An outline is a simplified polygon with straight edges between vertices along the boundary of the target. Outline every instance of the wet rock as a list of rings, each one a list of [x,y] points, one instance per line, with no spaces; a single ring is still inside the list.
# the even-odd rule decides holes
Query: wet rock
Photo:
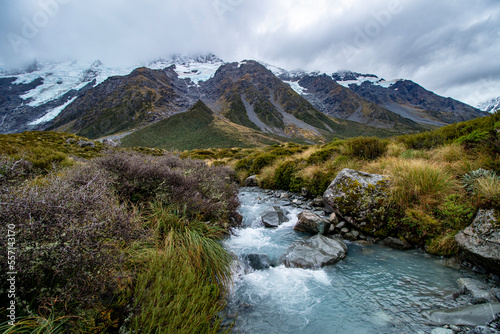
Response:
[[[330,224],[329,221],[317,215],[310,211],[303,211],[298,214],[298,221],[294,227],[294,230],[312,234],[324,234],[329,231]]]
[[[253,187],[258,186],[258,184],[257,175],[251,175],[253,176],[249,176],[246,180],[245,178],[244,185],[246,187]]]
[[[345,235],[350,232],[348,228],[345,227],[340,230],[340,234],[344,236]]]
[[[331,224],[337,225],[339,222],[337,215],[334,213],[333,213],[329,216],[329,220]],[[345,226],[345,221],[344,224]]]
[[[345,234],[344,237],[345,239],[350,241],[354,241],[358,239],[360,234],[358,231],[354,230],[350,231],[350,232]]]
[[[365,173],[351,169],[343,169],[331,183],[325,192],[323,198],[327,211],[334,212],[342,217],[357,229],[366,232],[373,233],[383,226],[383,210],[381,210],[381,203],[387,198],[388,192],[388,177],[383,175]]]
[[[280,207],[274,206],[265,210],[261,217],[261,220],[265,227],[271,227],[269,228],[277,227],[288,220],[283,212]]]
[[[321,197],[317,197],[319,198],[315,198],[312,202],[312,206],[315,207],[323,207],[324,205],[323,198]]]
[[[329,238],[319,234],[305,240],[297,242],[290,247],[287,253],[283,256],[282,261],[287,267],[310,268],[317,268],[333,264],[346,257],[347,253],[347,246],[341,240]]]
[[[407,241],[392,237],[389,237],[385,238],[383,244],[393,249],[406,250],[413,248]]]
[[[66,143],[71,144],[75,143],[76,141],[76,139],[72,138],[70,138],[66,140]]]
[[[460,293],[470,295],[472,299],[473,304],[485,303],[489,301],[495,301],[492,297],[488,291],[488,287],[485,284],[478,280],[469,278],[461,278],[457,280],[458,286],[459,284]]]
[[[306,188],[304,187],[305,188],[301,188],[301,192],[300,195],[305,198],[311,198],[312,196],[311,192]]]
[[[288,193],[282,193],[279,197],[279,198],[284,199],[288,199],[290,197]]]
[[[268,255],[263,253],[259,253],[257,254],[248,254],[244,256],[244,260],[248,263],[250,267],[256,270],[260,270],[269,268],[271,265],[271,261]]]
[[[500,223],[497,218],[500,212],[493,210],[482,210],[481,208],[478,212],[472,224],[468,227],[458,233],[455,237],[455,239],[464,258],[472,263],[480,266],[492,273],[500,275]]]
[[[346,227],[346,222],[344,221],[339,222],[338,224],[336,224],[335,228],[338,230],[340,230]],[[334,215],[333,213],[332,215]]]
[[[453,330],[446,328],[436,328],[431,331],[431,334],[453,334],[454,332]]]
[[[446,325],[444,324],[463,326],[482,326],[494,320],[496,314],[500,313],[500,303],[484,303],[486,304],[481,304],[446,310],[436,310],[424,314],[426,318],[436,325]]]

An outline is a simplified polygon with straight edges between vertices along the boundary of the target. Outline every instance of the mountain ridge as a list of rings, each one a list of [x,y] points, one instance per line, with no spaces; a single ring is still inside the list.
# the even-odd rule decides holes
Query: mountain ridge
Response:
[[[373,127],[367,132],[376,133],[378,127],[383,135],[423,131],[430,126],[440,126],[457,121],[456,114],[473,118],[483,115],[478,110],[454,100],[440,97],[440,106],[449,107],[447,111],[431,111],[415,105],[411,94],[403,95],[397,90],[409,91],[406,80],[386,81],[373,74],[362,74],[348,71],[329,74],[319,72],[288,71],[275,66],[252,60],[228,63],[212,54],[189,56],[176,55],[168,59],[157,59],[142,67],[134,68],[129,72],[124,68],[114,71],[97,60],[85,68],[74,63],[48,65],[41,62],[35,64],[24,72],[10,77],[0,76],[0,116],[3,120],[0,125],[0,132],[5,133],[35,129],[39,130],[52,129],[70,131],[92,138],[96,138],[126,131],[134,131],[181,112],[187,111],[200,99],[219,116],[234,124],[283,138],[313,141],[323,141],[337,134],[350,132],[340,127],[348,124],[339,120],[353,121]],[[427,97],[436,95],[413,83]],[[76,68],[68,75],[70,65]]]

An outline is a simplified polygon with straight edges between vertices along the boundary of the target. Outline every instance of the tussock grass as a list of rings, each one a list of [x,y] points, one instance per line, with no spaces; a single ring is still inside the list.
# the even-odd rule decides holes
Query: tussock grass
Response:
[[[226,328],[220,315],[225,306],[224,297],[227,287],[231,281],[231,273],[230,269],[231,257],[217,240],[224,232],[215,226],[211,226],[197,220],[187,220],[177,208],[164,206],[158,202],[154,202],[151,206],[150,222],[154,231],[157,246],[149,252],[143,252],[142,267],[133,292],[135,308],[139,311],[131,318],[130,326],[134,332],[140,330],[150,333],[217,333]]]
[[[396,160],[394,164],[390,166],[386,169],[385,174],[391,175],[391,196],[394,201],[403,207],[410,207],[413,203],[432,204],[437,203],[452,193],[457,188],[457,184],[451,174],[442,169],[440,165],[422,160]]]

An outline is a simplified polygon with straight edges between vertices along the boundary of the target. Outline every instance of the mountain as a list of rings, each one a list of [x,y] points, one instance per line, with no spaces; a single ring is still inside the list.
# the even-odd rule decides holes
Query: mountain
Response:
[[[79,96],[84,94],[86,90],[99,84],[111,75],[122,75],[130,73],[135,67],[117,67],[111,68],[104,66],[99,60],[92,63],[81,63],[74,61],[52,62],[44,60],[37,60],[23,70],[7,70],[0,69],[0,133],[11,133],[37,129],[43,130],[48,122],[56,116]]]
[[[0,70],[0,133],[53,129],[73,132],[91,138],[120,134],[124,136],[131,132],[152,127],[156,123],[188,111],[200,99],[213,113],[213,121],[234,135],[237,130],[249,136],[264,136],[260,140],[280,141],[287,140],[322,142],[334,137],[365,135],[389,136],[395,134],[421,131],[432,126],[439,126],[457,121],[481,116],[485,113],[455,100],[441,97],[408,80],[385,81],[372,74],[345,72],[330,74],[318,72],[289,71],[251,60],[226,63],[211,53],[207,55],[187,56],[178,55],[164,59],[158,59],[138,67],[109,67],[98,61],[91,63],[37,61],[24,70],[12,71]]]
[[[99,85],[89,89],[68,106],[56,117],[49,123],[48,130],[59,130],[73,132],[93,139],[123,131],[130,130],[144,124],[150,124],[179,112],[188,110],[199,98],[199,93],[194,89],[190,88],[187,81],[180,79],[172,66],[161,70],[154,70],[143,67],[136,69],[126,76],[112,76]]]
[[[367,101],[407,120],[402,123],[409,126],[408,120],[418,123],[424,126],[441,126],[485,116],[484,112],[459,101],[439,96],[432,92],[427,90],[410,80],[400,79],[387,81],[373,74],[364,74],[346,71],[329,74],[317,72],[307,73],[298,71],[290,72],[274,67],[273,71],[282,79],[287,82],[300,94],[307,99],[318,109],[328,114],[380,127],[401,122],[401,119],[365,103],[362,109],[353,114],[352,108],[361,106],[353,104],[349,94],[337,86],[333,85],[332,81],[354,93]],[[367,118],[367,114],[372,116]]]
[[[486,112],[494,112],[500,109],[500,97],[498,97],[478,104],[477,108]]]

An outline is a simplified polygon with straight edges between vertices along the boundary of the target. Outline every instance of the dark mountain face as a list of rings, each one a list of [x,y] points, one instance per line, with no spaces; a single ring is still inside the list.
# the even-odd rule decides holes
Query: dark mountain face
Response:
[[[52,121],[48,129],[60,129],[76,133],[91,138],[95,138],[131,129],[140,125],[154,122],[179,112],[188,110],[199,97],[199,93],[189,88],[187,81],[179,79],[177,74],[172,67],[161,70],[153,70],[143,67],[135,70],[128,75],[111,77],[100,84],[90,89],[72,103],[58,116]]]
[[[285,137],[300,137],[306,139],[329,136],[333,131],[330,125],[333,121],[317,110],[305,99],[299,95],[262,65],[254,61],[244,61],[240,63],[233,63],[222,65],[217,71],[213,77],[201,85],[205,101],[222,115],[233,122],[245,126]]]
[[[298,80],[298,84],[305,89],[304,97],[319,110],[330,116],[354,121],[381,128],[396,129],[404,132],[421,130],[420,125],[363,98],[351,90],[340,85],[330,76],[325,74],[313,76],[307,74]]]
[[[349,88],[362,97],[387,109],[420,123],[425,123],[439,125],[445,125],[468,120],[479,117],[486,116],[487,114],[462,102],[449,98],[445,98],[425,89],[419,85],[410,80],[400,80],[386,88],[366,81],[359,85],[351,84]]]

